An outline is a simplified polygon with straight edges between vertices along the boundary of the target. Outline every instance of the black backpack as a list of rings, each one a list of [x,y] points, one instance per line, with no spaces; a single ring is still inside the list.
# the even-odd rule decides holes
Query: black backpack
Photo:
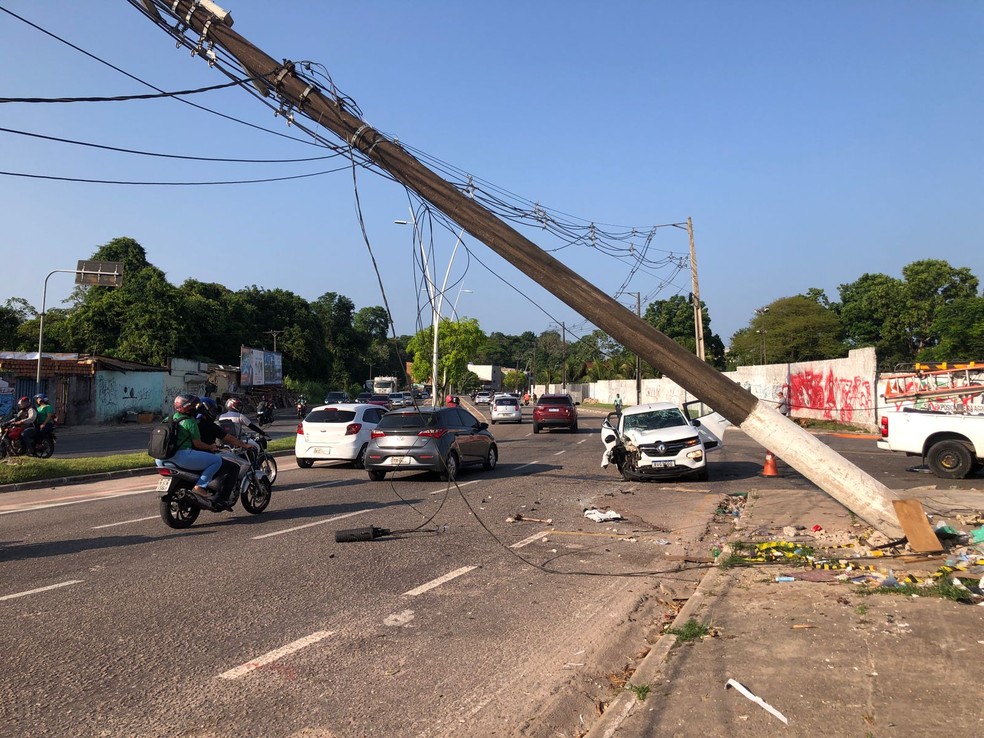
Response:
[[[172,417],[164,419],[159,425],[152,429],[148,445],[148,455],[156,459],[166,460],[174,456],[178,447],[181,430],[180,422]]]

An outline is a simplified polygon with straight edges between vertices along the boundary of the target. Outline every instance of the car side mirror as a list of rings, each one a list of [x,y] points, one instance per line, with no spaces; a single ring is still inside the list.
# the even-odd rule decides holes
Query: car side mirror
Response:
[[[692,419],[691,424],[695,427],[700,427],[702,422],[698,419]]]
[[[574,403],[575,406],[579,406],[581,402],[577,401],[575,402]]]
[[[603,443],[606,445],[612,443],[616,440],[616,436],[613,434],[608,434],[603,436]]]
[[[478,423],[477,428],[480,430],[484,430],[488,429],[489,426],[487,422],[482,422]]]

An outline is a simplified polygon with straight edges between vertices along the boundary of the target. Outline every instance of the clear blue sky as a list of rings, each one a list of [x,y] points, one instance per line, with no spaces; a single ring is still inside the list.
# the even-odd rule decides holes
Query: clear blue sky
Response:
[[[694,219],[701,297],[709,307],[712,331],[727,341],[764,304],[818,286],[836,301],[838,286],[871,271],[898,277],[906,263],[939,257],[984,279],[984,174],[983,3],[905,1],[588,2],[468,3],[440,1],[355,3],[224,0],[239,33],[273,57],[320,62],[375,128],[528,203],[538,203],[569,221],[641,228]],[[175,285],[190,277],[227,285],[289,289],[311,301],[327,291],[347,295],[358,308],[383,303],[358,223],[351,171],[266,184],[184,187],[90,184],[2,176],[4,278],[0,300],[19,295],[39,307],[45,274],[70,267],[116,236],[133,236]],[[0,104],[0,127],[142,151],[211,157],[282,159],[323,155],[324,150],[229,121],[167,99],[113,103]],[[227,79],[175,43],[124,0],[31,2],[0,0],[1,6],[160,89],[176,91],[221,83]],[[0,170],[27,174],[140,182],[203,182],[281,177],[335,168],[339,162],[236,164],[177,161],[107,152],[0,132]],[[587,332],[580,316],[468,236],[449,277],[460,315],[477,318],[485,332],[542,332],[556,320]],[[0,47],[7,62],[4,97],[112,96],[148,93],[149,88],[1,12]],[[362,213],[399,334],[412,332],[430,316],[416,287],[412,228],[393,224],[409,216],[403,188],[366,171],[358,177]],[[613,296],[621,288],[658,300],[690,292],[690,270],[650,269],[629,278],[630,264],[583,244],[553,254]],[[235,88],[191,97],[197,104],[303,139],[253,97]],[[659,229],[651,248],[685,257],[688,247],[686,230]],[[453,233],[437,231],[433,249],[440,283],[454,244]],[[49,280],[49,308],[69,294],[73,278],[58,274]],[[563,245],[542,233],[544,249]]]

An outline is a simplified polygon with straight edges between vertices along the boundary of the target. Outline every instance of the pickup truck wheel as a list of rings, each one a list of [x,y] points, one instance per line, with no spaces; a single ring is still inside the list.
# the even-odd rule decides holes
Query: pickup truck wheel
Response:
[[[933,445],[927,454],[926,460],[931,470],[938,478],[966,478],[973,471],[974,458],[967,444],[963,442],[954,440],[944,440]]]

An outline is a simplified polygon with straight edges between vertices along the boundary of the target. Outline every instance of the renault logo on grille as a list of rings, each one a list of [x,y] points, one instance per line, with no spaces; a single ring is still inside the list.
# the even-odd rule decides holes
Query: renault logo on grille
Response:
[[[656,446],[655,451],[656,449],[657,453],[661,455],[666,453],[667,448],[665,444],[666,443],[660,443]]]

